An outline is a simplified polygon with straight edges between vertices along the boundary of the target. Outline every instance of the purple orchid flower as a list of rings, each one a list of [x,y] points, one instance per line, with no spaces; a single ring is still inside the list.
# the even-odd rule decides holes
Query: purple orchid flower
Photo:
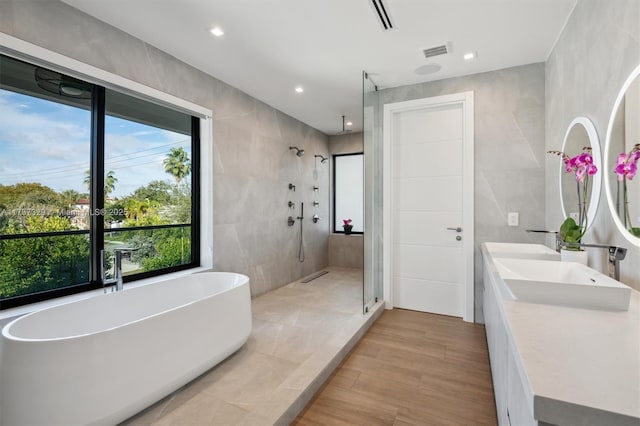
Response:
[[[583,152],[573,157],[569,157],[566,153],[559,151],[548,151],[548,153],[552,153],[561,156],[564,164],[565,170],[568,173],[575,173],[576,179],[579,182],[584,182],[585,176],[593,176],[598,172],[598,168],[593,162],[593,157],[591,153],[591,147],[584,147]]]
[[[640,144],[636,144],[629,153],[620,153],[617,158],[617,165],[615,171],[618,177],[618,181],[623,181],[625,178],[631,181],[636,174],[638,169],[637,164],[640,159]]]
[[[566,170],[569,172],[575,172],[577,182],[583,182],[586,175],[592,176],[596,174],[598,170],[597,167],[593,163],[593,158],[591,154],[587,152],[584,152],[574,157],[569,160],[569,164],[572,165],[571,170]]]

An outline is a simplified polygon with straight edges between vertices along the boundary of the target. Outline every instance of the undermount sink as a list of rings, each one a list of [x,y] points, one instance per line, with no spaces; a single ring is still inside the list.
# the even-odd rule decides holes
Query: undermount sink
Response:
[[[515,300],[526,302],[599,309],[628,310],[631,290],[629,287],[607,276],[584,265],[572,262],[562,262],[543,260],[498,258],[493,260],[497,270]]]
[[[560,254],[548,247],[541,244],[517,243],[508,243],[488,242],[484,244],[493,257],[500,258],[536,259],[541,260],[545,260],[560,261]]]

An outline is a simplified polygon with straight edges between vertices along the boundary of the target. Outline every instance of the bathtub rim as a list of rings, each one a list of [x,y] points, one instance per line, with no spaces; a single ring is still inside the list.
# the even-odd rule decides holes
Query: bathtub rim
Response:
[[[50,307],[62,305],[76,301],[88,299],[105,293],[102,287],[92,290],[73,294],[24,305],[3,310],[0,310],[0,324],[4,322],[6,323],[0,327],[3,327],[14,319],[31,313],[35,311],[39,311]],[[143,279],[138,280],[125,284],[124,290],[157,283],[171,279],[204,272],[224,272],[222,271],[214,271],[211,267],[202,266],[198,267]]]
[[[142,317],[116,326],[103,329],[95,332],[78,334],[70,336],[51,338],[29,338],[17,337],[9,333],[9,329],[17,322],[27,317],[35,315],[39,313],[70,304],[77,303],[97,297],[114,295],[119,293],[109,293],[105,294],[102,289],[99,289],[97,294],[72,300],[67,301],[31,311],[25,314],[16,317],[2,327],[1,332],[1,338],[14,342],[27,343],[50,342],[61,342],[109,332],[116,329],[140,322],[144,320],[156,317],[164,313],[171,312],[197,303],[206,301],[221,294],[241,287],[250,285],[250,277],[244,274],[234,272],[220,271],[213,271],[207,268],[206,270],[187,274],[183,273],[178,275],[170,274],[162,276],[165,279],[156,279],[150,282],[136,282],[137,285],[128,285],[121,291],[128,291],[189,276],[198,275],[203,273],[224,274],[233,275],[240,278],[242,282],[236,286],[213,294],[203,298],[193,300],[163,311]],[[93,293],[96,291],[86,292]]]

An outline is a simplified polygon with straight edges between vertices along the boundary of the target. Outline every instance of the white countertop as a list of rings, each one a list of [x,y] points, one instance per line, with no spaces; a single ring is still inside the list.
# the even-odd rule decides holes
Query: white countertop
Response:
[[[640,425],[640,292],[633,290],[631,296],[629,311],[615,311],[595,310],[519,302],[503,298],[501,308],[511,340],[515,343],[514,351],[528,380],[533,400],[534,416],[539,420],[560,424],[631,424]],[[489,252],[483,246],[483,253],[492,262]],[[500,279],[494,271],[497,286]],[[504,294],[498,288],[496,294]]]

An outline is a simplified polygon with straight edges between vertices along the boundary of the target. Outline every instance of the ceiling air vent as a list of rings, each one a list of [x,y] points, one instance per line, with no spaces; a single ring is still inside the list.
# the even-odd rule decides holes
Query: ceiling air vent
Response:
[[[425,58],[429,58],[432,57],[446,54],[451,52],[451,48],[449,43],[446,43],[446,44],[430,48],[424,49],[422,49]]]
[[[384,31],[388,31],[394,28],[390,15],[390,10],[386,4],[386,0],[369,0],[372,6],[376,16],[382,27]]]

